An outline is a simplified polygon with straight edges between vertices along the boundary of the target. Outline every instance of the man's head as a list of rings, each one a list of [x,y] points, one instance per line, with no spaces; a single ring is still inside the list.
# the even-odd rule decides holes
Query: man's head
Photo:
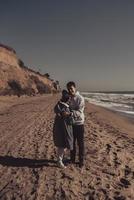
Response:
[[[70,95],[74,96],[76,92],[76,86],[74,82],[73,81],[69,81],[71,82],[68,82],[66,86],[67,86],[68,91]]]

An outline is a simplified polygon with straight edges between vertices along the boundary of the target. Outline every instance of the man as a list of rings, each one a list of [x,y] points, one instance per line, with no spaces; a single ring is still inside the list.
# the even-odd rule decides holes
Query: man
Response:
[[[72,112],[72,115],[74,119],[73,128],[73,134],[74,140],[73,145],[73,149],[74,150],[70,151],[71,162],[74,163],[75,163],[76,153],[76,140],[78,145],[79,151],[79,167],[82,168],[84,164],[84,111],[85,103],[84,99],[79,93],[76,89],[76,87],[75,83],[71,81],[72,82],[68,82],[66,86],[67,86],[68,91],[70,95],[70,98],[69,105]]]

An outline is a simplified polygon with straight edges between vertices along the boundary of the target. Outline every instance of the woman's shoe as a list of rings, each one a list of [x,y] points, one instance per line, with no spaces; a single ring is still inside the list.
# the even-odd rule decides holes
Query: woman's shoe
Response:
[[[58,167],[63,168],[65,169],[66,167],[62,161],[63,160],[59,160],[58,163],[57,161]]]

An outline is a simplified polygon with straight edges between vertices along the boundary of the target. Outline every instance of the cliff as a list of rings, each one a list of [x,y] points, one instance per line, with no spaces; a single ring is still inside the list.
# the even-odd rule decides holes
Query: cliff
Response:
[[[35,95],[39,93],[44,94],[42,93],[47,93],[58,92],[59,88],[59,86],[58,81],[54,81],[49,78],[49,76],[43,75],[25,66],[24,64],[18,57],[15,50],[10,47],[0,44],[0,95],[12,95],[10,94],[17,95],[21,95],[25,94],[30,95]]]

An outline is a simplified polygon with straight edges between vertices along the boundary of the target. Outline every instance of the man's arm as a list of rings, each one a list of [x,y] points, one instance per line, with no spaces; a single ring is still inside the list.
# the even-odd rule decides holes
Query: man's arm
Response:
[[[83,97],[81,97],[78,102],[77,107],[75,110],[72,110],[72,116],[75,118],[79,118],[84,111],[85,105],[85,101]]]

